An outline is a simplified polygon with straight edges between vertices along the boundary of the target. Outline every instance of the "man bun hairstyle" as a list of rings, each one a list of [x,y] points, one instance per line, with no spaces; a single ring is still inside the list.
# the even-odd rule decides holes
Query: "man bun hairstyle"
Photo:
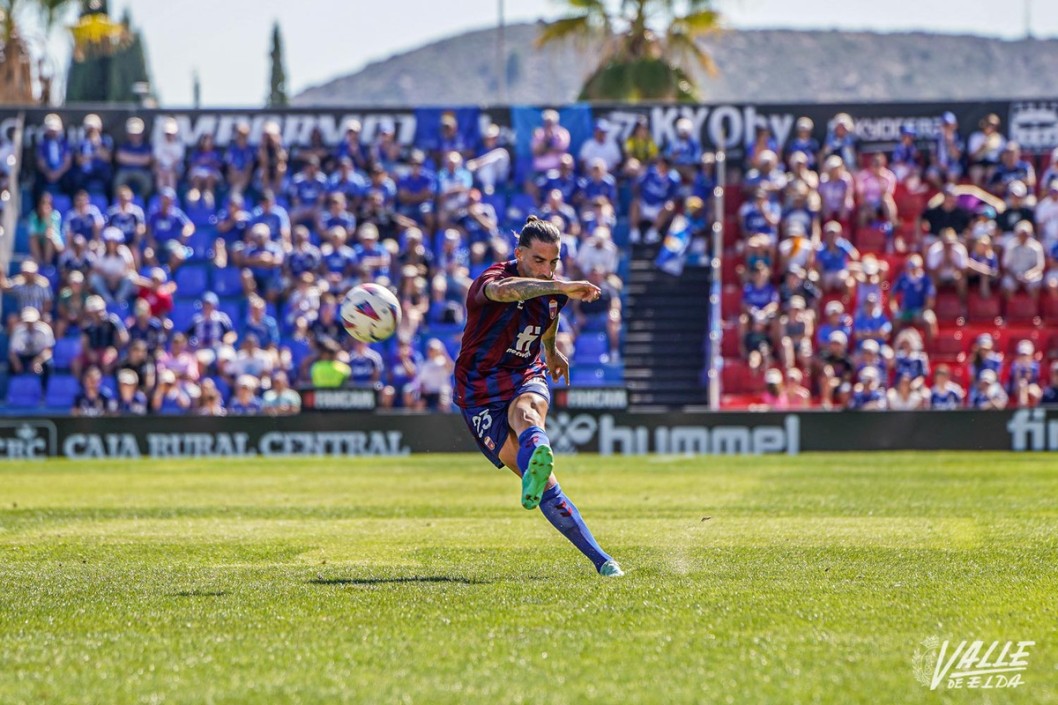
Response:
[[[561,234],[558,228],[553,224],[547,221],[541,219],[534,215],[529,215],[519,235],[518,242],[518,247],[530,247],[533,240],[538,240],[550,244],[558,244],[561,240]]]

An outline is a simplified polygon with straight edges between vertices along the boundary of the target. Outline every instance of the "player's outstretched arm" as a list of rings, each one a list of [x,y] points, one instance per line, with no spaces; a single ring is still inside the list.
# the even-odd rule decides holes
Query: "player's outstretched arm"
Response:
[[[600,289],[592,283],[585,281],[576,281],[568,282],[530,278],[514,277],[491,282],[485,286],[485,296],[492,301],[501,302],[516,302],[547,295],[565,295],[575,300],[594,301],[600,296]]]

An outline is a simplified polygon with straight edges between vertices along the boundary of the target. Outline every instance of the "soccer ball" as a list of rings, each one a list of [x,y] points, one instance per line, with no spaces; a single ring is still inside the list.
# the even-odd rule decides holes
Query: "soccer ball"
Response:
[[[347,332],[355,339],[367,343],[380,342],[392,336],[401,320],[400,304],[394,294],[386,288],[374,283],[365,283],[352,288],[345,296],[340,307],[340,317]]]

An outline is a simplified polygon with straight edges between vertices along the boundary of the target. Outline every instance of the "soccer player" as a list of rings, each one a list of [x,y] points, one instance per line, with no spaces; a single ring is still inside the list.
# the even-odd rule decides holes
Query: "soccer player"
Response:
[[[546,373],[556,382],[563,377],[569,382],[569,362],[555,347],[560,312],[569,299],[591,302],[600,297],[600,289],[587,281],[555,281],[555,271],[560,260],[560,231],[552,224],[530,215],[519,235],[514,260],[492,264],[472,283],[467,296],[467,320],[455,369],[455,399],[482,453],[499,468],[506,466],[522,478],[521,505],[529,511],[539,506],[544,516],[592,562],[601,576],[612,577],[624,575],[619,565],[599,547],[576,507],[564,494],[553,473],[554,455],[544,428],[550,401]],[[546,352],[546,364],[538,358],[542,346]]]

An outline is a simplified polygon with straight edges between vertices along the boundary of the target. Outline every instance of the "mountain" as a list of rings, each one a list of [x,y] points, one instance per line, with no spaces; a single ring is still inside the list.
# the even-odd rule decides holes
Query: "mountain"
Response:
[[[698,76],[705,102],[825,102],[1058,98],[1058,39],[1008,41],[989,37],[943,34],[773,30],[726,30],[702,43],[712,52],[720,71],[716,77]],[[470,31],[370,64],[359,71],[307,89],[292,99],[295,105],[391,106],[477,104],[560,104],[574,101],[585,76],[590,72],[595,51],[593,45],[570,42],[537,50],[533,45],[539,25],[527,23],[506,26],[504,65],[508,89],[506,100],[501,94],[497,72],[498,38],[497,28]]]

